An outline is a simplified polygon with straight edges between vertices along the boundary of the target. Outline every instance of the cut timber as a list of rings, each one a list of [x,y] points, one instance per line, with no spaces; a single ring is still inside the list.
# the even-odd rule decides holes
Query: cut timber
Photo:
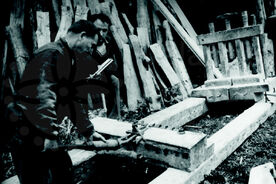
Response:
[[[157,93],[154,84],[154,80],[153,82],[152,77],[153,77],[150,71],[145,68],[144,61],[143,61],[145,56],[143,52],[137,36],[133,35],[130,35],[129,37],[131,45],[133,49],[136,60],[137,65],[139,70],[139,72],[143,86],[144,94],[146,99],[148,99],[149,103],[150,110],[155,111],[155,110],[159,110],[161,107],[160,98]]]
[[[53,12],[55,19],[55,24],[57,25],[54,25],[58,28],[60,25],[60,20],[61,22],[60,18],[61,20],[60,15],[59,6],[58,2],[60,1],[56,0],[51,0],[51,4]]]
[[[181,82],[177,75],[173,69],[158,43],[154,44],[153,43],[150,47],[150,49],[156,61],[162,70],[165,74],[170,83],[171,86],[178,86],[182,95],[183,95],[183,98],[185,98],[188,96],[187,92]]]
[[[231,78],[232,84],[233,85],[247,84],[254,83],[262,82],[262,81],[259,75],[251,75],[249,76],[239,77],[235,77]]]
[[[251,44],[249,40],[247,39],[244,40],[245,46],[245,50],[247,59],[252,59],[253,56]],[[248,19],[248,15],[247,11],[243,11],[242,13],[242,17],[243,27],[247,27],[249,26]]]
[[[163,3],[159,0],[152,0],[153,4],[157,7],[158,7],[161,13],[167,18],[169,22],[173,27],[182,39],[196,56],[203,65],[204,65],[203,51],[201,46],[197,45],[196,41],[192,39],[184,29],[178,22],[175,18],[169,11]]]
[[[252,26],[246,27],[231,29],[232,30],[220,31],[214,33],[210,33],[201,35],[198,36],[198,40],[199,44],[203,45],[204,44],[209,44],[223,41],[227,41],[236,39],[240,39],[248,37],[250,37],[262,34],[264,33],[264,30],[263,25],[256,25]]]
[[[204,83],[205,87],[209,87],[224,86],[228,86],[232,85],[232,81],[231,78],[222,78],[224,79],[220,79],[206,80]]]
[[[227,54],[227,49],[225,43],[221,42],[218,43],[219,51],[219,56],[221,64],[221,72],[224,76],[225,77],[229,77],[230,72],[229,69],[229,62]]]
[[[134,28],[130,22],[126,14],[124,13],[122,13],[122,16],[127,27],[127,32],[130,34],[134,34]]]
[[[248,74],[246,62],[245,50],[243,42],[239,39],[235,40],[235,42],[236,52],[239,64],[239,72],[240,76],[242,76]]]
[[[205,66],[207,78],[208,80],[216,78],[215,77],[213,71],[213,65],[215,66],[211,57],[211,53],[210,46],[208,45],[204,45],[203,48],[204,57],[205,61]]]
[[[266,16],[264,4],[264,1],[262,0],[257,0],[256,6],[257,20],[259,24],[263,24],[265,22]]]
[[[11,45],[12,50],[15,58],[19,76],[22,77],[25,67],[29,59],[29,55],[24,43],[23,44],[22,35],[22,31],[20,27],[20,25],[11,25],[5,28],[8,34]]]
[[[263,63],[262,53],[261,51],[260,40],[258,36],[254,36],[252,39],[252,45],[255,57],[255,61],[257,66],[257,73],[263,78],[265,78],[264,66]]]
[[[123,44],[123,62],[124,78],[124,82],[126,86],[127,100],[128,109],[131,111],[135,111],[138,107],[138,101],[142,101],[141,92],[140,90],[138,81],[137,76],[135,72],[133,62],[132,60],[130,48],[128,44]]]
[[[75,15],[75,22],[79,21],[80,20],[87,20],[88,13],[89,9],[88,7],[84,6],[77,5]]]
[[[239,66],[239,62],[237,58],[236,58],[230,62],[229,65],[229,76],[233,77],[237,77],[240,76],[239,71],[240,71]]]
[[[140,120],[139,119],[139,123],[146,125],[150,127],[152,126],[162,128],[173,129],[178,128],[195,119],[199,117],[208,111],[208,109],[206,105],[206,100],[203,98],[188,98],[178,103],[167,108],[152,114]]]
[[[145,34],[149,41],[150,44],[151,40],[151,36],[150,21],[148,10],[148,0],[136,0],[137,4],[137,12],[136,16],[137,20],[137,27],[145,28],[147,31],[146,30],[147,35]],[[145,53],[147,53],[146,51]],[[138,36],[139,38],[139,35]]]
[[[197,34],[188,20],[184,13],[179,6],[176,0],[168,0],[168,2],[171,6],[178,17],[182,26],[187,32],[191,37],[192,39],[196,41]]]
[[[138,38],[142,47],[143,51],[143,52],[147,54],[148,53],[148,49],[150,44],[149,38],[148,29],[144,27],[137,27],[137,32]]]
[[[97,8],[99,8],[99,3],[100,5],[99,0],[87,0],[87,4],[90,10],[91,15],[95,14],[101,11],[98,9],[97,11]]]
[[[202,133],[186,131],[184,134],[180,134],[176,131],[169,130],[157,128],[150,128],[145,131],[143,135],[143,139],[137,148],[137,153],[145,158],[149,158],[154,160],[158,163],[160,161],[169,165],[170,166],[181,169],[189,170],[189,171],[193,170],[197,167],[204,161],[213,153],[213,148],[208,150],[206,143],[206,135]]]
[[[200,87],[193,89],[191,96],[193,97],[206,98],[207,102],[214,102],[225,101],[229,100],[229,90],[230,86],[217,86],[213,87]]]
[[[209,145],[214,143],[214,153],[204,162],[197,168],[193,172],[188,172],[172,168],[169,168],[164,172],[152,181],[151,180],[150,184],[189,184],[200,183],[204,179],[204,175],[207,175],[219,165],[247,139],[265,120],[275,112],[276,106],[269,103],[259,102],[254,105],[245,111],[217,132],[210,137],[207,141]]]
[[[37,21],[37,29],[36,33],[37,37],[37,46],[40,47],[50,42],[50,33],[49,16],[49,12],[43,12],[39,11],[36,13]]]
[[[165,30],[166,40],[174,41],[173,40],[173,38],[169,23],[167,22],[169,21],[165,20],[163,22],[163,27]]]
[[[12,1],[12,4],[10,18],[9,23],[10,21],[10,25],[19,25],[22,30],[24,29],[24,23],[25,11],[26,1],[24,0],[16,0]]]
[[[56,41],[62,37],[66,35],[68,29],[71,25],[73,20],[73,10],[69,7],[71,6],[62,6],[61,21],[59,29],[57,34],[55,40]]]
[[[274,49],[273,42],[270,38],[269,40],[267,33],[260,35],[260,39],[261,43],[262,53],[264,65],[265,74],[266,78],[275,76],[275,71],[274,54]]]
[[[189,75],[183,60],[177,47],[174,41],[166,41],[166,46],[168,53],[169,56],[173,67],[175,71],[189,95],[191,94],[191,91],[193,88]]]
[[[123,41],[122,41],[117,29],[114,25],[111,25],[110,28],[110,30],[115,41],[117,46],[118,46],[119,49],[122,54],[123,48]]]
[[[13,176],[1,182],[1,184],[20,184],[20,183],[19,179],[17,175]]]
[[[216,49],[216,44],[212,44],[211,47],[211,48],[212,57],[214,61],[214,65],[217,69],[219,66],[219,60],[217,48]],[[210,33],[214,33],[215,31],[215,27],[213,22],[209,23],[208,25]],[[206,60],[205,61],[206,63]]]
[[[159,12],[153,7],[152,16],[153,25],[152,23],[153,34],[152,41],[154,43],[158,43],[161,47],[164,53],[166,53],[166,51],[164,45],[163,46],[164,40],[162,34],[162,25],[160,19],[158,15]]]
[[[227,44],[228,52],[230,61],[231,59],[232,61],[235,57],[234,49],[233,45],[231,41],[228,41]],[[231,30],[231,26],[230,21],[227,17],[224,21],[225,21],[226,30]]]

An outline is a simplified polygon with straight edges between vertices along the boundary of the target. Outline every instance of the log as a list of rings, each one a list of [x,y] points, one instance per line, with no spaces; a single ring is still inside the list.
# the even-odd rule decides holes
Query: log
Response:
[[[88,7],[84,6],[77,5],[75,15],[75,22],[79,21],[80,20],[87,20],[88,13],[89,9]]]
[[[99,3],[100,5],[99,0],[87,0],[87,4],[89,8],[90,12],[91,15],[96,14],[98,12],[100,12],[99,7]]]
[[[122,16],[126,25],[127,29],[127,32],[130,34],[134,34],[134,27],[133,27],[125,13],[122,13]]]
[[[246,58],[248,59],[252,59],[253,56],[251,44],[249,40],[247,39],[244,40],[245,46]],[[242,13],[242,17],[243,27],[247,27],[249,26],[248,19],[248,15],[247,11],[243,11]]]
[[[203,45],[204,44],[210,44],[224,41],[228,41],[237,39],[241,39],[243,38],[256,36],[264,33],[264,30],[262,25],[255,25],[253,26],[237,28],[225,31],[220,31],[213,33],[203,34],[198,36],[198,40],[199,44]]]
[[[183,28],[178,22],[175,18],[169,11],[166,7],[161,1],[162,0],[152,0],[153,3],[168,20],[169,22],[173,27],[179,35],[184,42],[191,50],[196,56],[203,65],[205,65],[204,60],[203,52],[202,47],[197,44],[195,40],[193,40]]]
[[[45,12],[37,11],[36,15],[37,21],[37,28],[36,32],[37,40],[37,46],[40,47],[50,42],[51,42],[50,35],[50,31],[49,12]]]
[[[26,65],[29,59],[29,55],[24,43],[23,42],[22,37],[23,39],[21,27],[20,25],[11,25],[6,27],[6,30],[8,34],[11,45],[11,46],[16,63],[17,68],[20,79],[21,78],[24,71]]]
[[[187,98],[188,94],[181,82],[177,75],[171,66],[169,62],[166,57],[162,51],[161,47],[156,43],[157,44],[154,44],[150,45],[150,49],[156,61],[162,70],[165,74],[170,84],[170,86],[178,86],[182,95],[184,99]]]
[[[57,29],[60,25],[60,20],[61,22],[60,18],[61,20],[60,16],[59,5],[58,0],[52,0],[51,3],[52,8],[55,19],[55,22]]]
[[[221,73],[226,77],[230,76],[229,75],[229,64],[227,54],[227,49],[225,43],[221,42],[218,43],[219,51],[219,56],[221,64]]]
[[[219,63],[218,52],[215,44],[212,44],[211,47],[211,54],[214,61],[214,64],[217,69],[219,67]],[[215,31],[215,27],[213,22],[211,23],[208,24],[208,25],[210,33],[214,33]]]
[[[142,102],[142,98],[136,73],[135,72],[133,62],[132,60],[130,48],[128,44],[123,44],[123,63],[124,79],[125,87],[126,85],[127,101],[128,109],[131,111],[135,111],[138,107],[138,101]]]
[[[62,37],[66,35],[67,31],[71,25],[73,20],[73,11],[70,7],[70,5],[68,6],[64,6],[63,4],[62,9],[61,21],[60,26],[57,34],[55,40],[56,41]]]
[[[151,35],[150,22],[148,10],[148,1],[146,0],[137,0],[137,12],[136,16],[137,20],[137,27],[145,28],[147,31],[147,36],[145,36],[149,39],[149,43],[151,43]],[[147,53],[146,51],[145,53]]]
[[[134,54],[136,59],[136,63],[138,67],[140,76],[143,86],[144,95],[147,100],[148,98],[150,110],[153,111],[159,110],[161,107],[160,98],[157,93],[152,78],[151,72],[145,68],[143,61],[144,55],[141,45],[140,45],[138,37],[134,35],[130,35],[129,37],[131,45],[134,51]]]
[[[179,6],[176,0],[168,0],[168,2],[171,6],[178,17],[182,26],[194,41],[198,40],[197,39],[197,34],[188,20],[184,13]]]
[[[275,76],[275,71],[274,54],[274,49],[273,42],[270,38],[269,40],[267,33],[260,35],[260,37],[262,52],[263,59],[265,74],[266,78]]]
[[[260,40],[258,36],[254,36],[252,39],[252,44],[255,57],[255,61],[257,66],[257,73],[263,78],[265,78],[264,66],[263,61],[262,55],[261,51]]]

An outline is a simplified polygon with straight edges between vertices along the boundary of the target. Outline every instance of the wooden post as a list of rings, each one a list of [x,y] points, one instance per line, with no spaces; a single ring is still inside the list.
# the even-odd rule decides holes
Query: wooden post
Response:
[[[231,59],[232,61],[235,57],[234,49],[232,44],[231,41],[228,41],[227,44],[229,56],[230,61]],[[229,18],[227,18],[223,21],[225,21],[225,24],[226,30],[231,30],[231,26]]]
[[[202,47],[197,44],[195,40],[192,39],[184,29],[178,22],[175,18],[169,11],[166,7],[161,1],[162,0],[152,0],[153,3],[168,20],[169,22],[179,35],[184,42],[191,50],[196,56],[203,65],[205,65],[204,60]]]
[[[147,32],[148,35],[146,37],[150,40],[147,42],[151,43],[151,36],[150,21],[148,11],[148,1],[146,0],[136,0],[137,2],[137,15],[136,13],[137,19],[137,26],[139,27],[146,28]],[[145,53],[147,53],[146,51]]]
[[[31,29],[32,45],[32,52],[34,52],[38,47],[38,43],[35,27],[37,27],[36,24],[37,23],[36,16],[32,8],[30,8],[29,11],[29,16]]]
[[[73,0],[73,5],[75,10],[77,7],[77,6],[84,7],[88,6],[86,4],[86,0]]]
[[[134,27],[133,27],[125,13],[122,13],[122,16],[127,27],[127,32],[132,35],[133,33],[134,35]]]
[[[145,53],[147,54],[148,52],[148,48],[150,44],[148,31],[146,27],[137,27],[137,34],[141,45],[144,52]]]
[[[274,57],[275,59],[274,53],[274,49],[273,42],[270,38],[269,40],[267,33],[263,33],[265,34],[260,35],[260,39],[261,43],[262,53],[264,65],[265,74],[266,78],[275,76],[275,68]]]
[[[257,0],[256,8],[257,18],[257,23],[262,24],[265,22],[266,16],[264,5],[264,4],[263,0]]]
[[[178,17],[180,21],[180,22],[183,27],[192,38],[193,39],[196,41],[197,34],[188,20],[184,13],[179,6],[176,0],[168,0],[168,2],[172,7],[174,11]]]
[[[241,76],[244,75],[246,75],[248,73],[247,70],[246,59],[245,55],[245,51],[243,42],[239,39],[235,40],[236,51],[238,59],[239,65],[239,72]]]
[[[257,71],[259,75],[263,78],[265,78],[264,68],[262,55],[261,50],[260,44],[260,40],[258,36],[254,36],[252,39],[253,51],[254,51],[256,66],[257,64]]]
[[[119,49],[121,54],[122,54],[123,48],[122,43],[123,45],[123,41],[122,41],[117,29],[115,26],[116,25],[111,25],[110,28],[110,30],[112,34],[117,46],[118,46]]]
[[[136,61],[143,86],[143,89],[145,97],[147,102],[149,102],[149,107],[151,111],[159,110],[161,107],[160,98],[157,93],[152,78],[151,72],[145,68],[145,66],[143,62],[144,55],[141,45],[140,45],[138,37],[134,35],[130,35],[129,37],[131,45],[134,51],[134,56],[135,54]]]
[[[100,5],[99,0],[87,0],[87,4],[90,10],[91,15],[95,14],[100,11],[99,8],[99,3]]]
[[[25,4],[26,4],[25,0],[14,0],[12,4],[11,12],[10,17],[10,25],[20,25],[20,26],[22,30],[24,29],[24,25],[25,9]]]
[[[166,52],[164,45],[163,46],[164,40],[162,34],[161,28],[162,30],[162,25],[160,20],[158,16],[158,11],[153,7],[152,15],[153,23],[152,28],[153,26],[153,38],[152,42],[154,43],[158,43],[161,47],[161,49],[162,49],[165,54]]]
[[[150,49],[156,61],[162,70],[165,74],[172,87],[174,86],[178,86],[183,97],[184,98],[186,98],[188,96],[187,92],[183,86],[180,80],[175,72],[171,66],[169,62],[166,57],[162,51],[161,47],[156,43],[157,44],[154,44],[150,45]]]
[[[80,20],[87,20],[88,13],[89,9],[88,7],[84,6],[77,5],[75,15],[75,22],[79,21]]]
[[[276,15],[276,0],[271,0],[273,1],[270,1],[272,6],[272,10],[271,15]]]
[[[142,101],[141,91],[140,90],[138,81],[137,76],[135,72],[133,62],[132,60],[130,48],[128,44],[123,44],[123,64],[124,78],[124,82],[126,86],[127,100],[128,109],[131,111],[135,111],[138,107],[138,101]]]
[[[52,0],[51,3],[55,19],[55,23],[57,28],[59,27],[60,23],[61,19],[60,21],[61,17],[60,19],[60,14],[58,0]]]
[[[207,78],[207,80],[210,80],[216,78],[214,77],[213,68],[213,62],[212,64],[213,60],[211,58],[211,53],[210,46],[208,45],[204,45],[203,48],[204,57],[205,61],[205,66]]]
[[[5,79],[4,81],[6,74],[7,59],[8,45],[8,41],[6,40],[4,41],[2,60],[1,76],[0,80],[1,78],[0,94],[0,101],[2,104],[4,97],[4,91],[5,85],[4,85],[5,83]]]
[[[211,44],[211,51],[212,57],[214,61],[214,65],[217,69],[219,66],[219,61],[217,49],[215,44]],[[213,22],[212,22],[208,24],[210,33],[214,33],[215,31],[215,27]]]
[[[62,6],[62,10],[61,21],[59,29],[57,34],[55,40],[56,41],[62,37],[66,35],[68,29],[71,25],[73,20],[73,11],[70,7],[70,4],[69,6]]]
[[[227,49],[225,43],[221,42],[218,43],[219,51],[219,56],[221,64],[221,72],[225,77],[229,77],[229,68],[228,64],[229,65],[227,53]]]
[[[247,39],[244,40],[245,48],[246,57],[248,60],[252,59],[253,56],[251,44],[249,40]],[[242,13],[242,17],[243,27],[247,27],[249,26],[248,19],[248,15],[247,11],[243,11]]]
[[[37,43],[38,47],[40,47],[50,42],[51,42],[50,35],[50,31],[49,12],[45,12],[37,11],[36,18],[37,16],[37,28],[36,32],[37,38]]]

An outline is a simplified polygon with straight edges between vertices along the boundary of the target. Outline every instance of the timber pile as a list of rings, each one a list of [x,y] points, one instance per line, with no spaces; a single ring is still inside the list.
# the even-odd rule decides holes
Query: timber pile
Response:
[[[110,19],[112,24],[110,30],[119,51],[115,55],[124,77],[121,81],[125,87],[125,95],[120,97],[125,101],[129,111],[136,111],[141,104],[146,104],[150,111],[156,111],[172,104],[183,100],[190,96],[193,87],[182,57],[173,37],[174,34],[178,34],[183,41],[199,60],[203,64],[203,52],[201,46],[197,45],[196,40],[196,34],[193,28],[178,5],[176,0],[166,1],[154,0],[150,1],[144,0],[136,0],[135,4],[132,8],[137,7],[137,11],[136,15],[128,14],[117,9],[118,1],[110,0],[101,1],[97,0],[62,0],[62,2],[55,0],[51,0],[49,4],[45,4],[42,0],[29,3],[25,0],[13,0],[13,6],[10,13],[10,18],[9,25],[6,26],[6,40],[3,49],[4,53],[2,71],[2,79],[8,79],[10,88],[14,88],[18,80],[21,76],[32,52],[39,47],[45,44],[63,37],[72,23],[81,19],[87,19],[88,15],[100,13],[106,14]],[[172,33],[172,28],[176,31]],[[12,67],[6,68],[7,65]]]

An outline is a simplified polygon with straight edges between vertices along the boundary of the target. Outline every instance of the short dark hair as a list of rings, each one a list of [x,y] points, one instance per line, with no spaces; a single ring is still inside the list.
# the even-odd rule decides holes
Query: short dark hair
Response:
[[[98,19],[102,21],[103,22],[105,22],[109,24],[110,26],[111,24],[111,22],[108,16],[102,13],[98,13],[100,14],[94,14],[89,16],[88,19],[90,21],[93,23]]]
[[[77,33],[86,32],[87,36],[91,36],[91,37],[95,35],[99,32],[99,29],[95,26],[94,25],[94,24],[89,21],[85,20],[80,20],[74,23],[69,27],[68,32]]]

